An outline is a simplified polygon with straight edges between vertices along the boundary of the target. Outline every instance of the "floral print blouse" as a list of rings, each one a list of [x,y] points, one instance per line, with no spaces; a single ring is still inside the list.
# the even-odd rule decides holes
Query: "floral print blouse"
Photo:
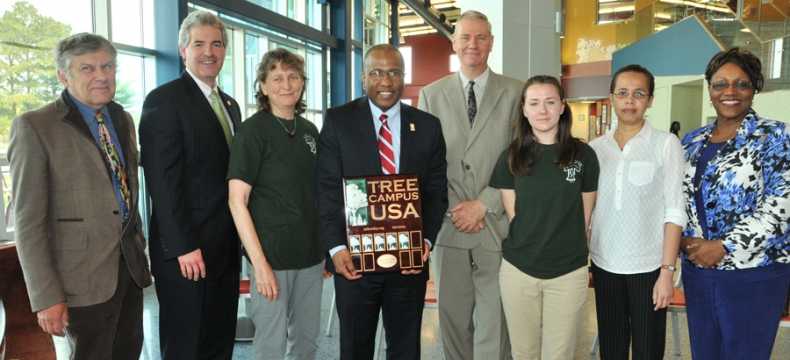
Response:
[[[751,109],[743,121],[735,137],[728,142],[711,162],[705,171],[700,185],[708,228],[709,240],[721,239],[727,251],[721,270],[743,269],[770,265],[774,263],[790,263],[790,129],[786,123],[761,118]],[[717,122],[688,133],[682,141],[687,166],[684,178],[684,189],[688,222],[681,236],[703,237],[694,196],[695,185],[693,181],[702,148],[715,126]],[[688,261],[688,255],[681,251],[682,260]]]

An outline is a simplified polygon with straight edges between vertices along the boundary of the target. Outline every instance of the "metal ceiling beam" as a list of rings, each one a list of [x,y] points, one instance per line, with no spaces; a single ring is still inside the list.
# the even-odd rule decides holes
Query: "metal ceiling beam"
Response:
[[[435,28],[439,33],[443,35],[449,40],[451,40],[453,31],[453,26],[446,20],[446,16],[430,6],[430,0],[426,1],[420,0],[400,0],[400,2],[408,6],[411,10],[422,18],[428,24]]]

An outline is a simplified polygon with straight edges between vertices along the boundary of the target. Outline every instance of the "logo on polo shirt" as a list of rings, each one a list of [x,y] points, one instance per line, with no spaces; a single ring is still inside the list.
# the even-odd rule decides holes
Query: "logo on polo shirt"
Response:
[[[573,160],[575,161],[568,166],[564,168],[564,170],[567,174],[566,181],[573,183],[576,181],[576,175],[581,171],[582,167],[582,163],[578,160]]]

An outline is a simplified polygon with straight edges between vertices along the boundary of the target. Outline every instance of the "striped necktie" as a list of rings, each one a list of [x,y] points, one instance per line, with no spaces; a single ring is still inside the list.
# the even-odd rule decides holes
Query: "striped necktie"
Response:
[[[396,173],[394,158],[394,152],[392,142],[392,135],[389,127],[387,121],[388,116],[386,114],[382,114],[379,119],[382,123],[378,137],[378,144],[383,173],[387,175]]]
[[[124,213],[124,222],[127,220],[130,209],[130,192],[126,173],[115,146],[110,135],[105,121],[104,121],[102,113],[99,112],[94,115],[98,123],[98,130],[100,142],[100,147],[105,158],[117,182],[122,199],[126,205],[126,210]]]

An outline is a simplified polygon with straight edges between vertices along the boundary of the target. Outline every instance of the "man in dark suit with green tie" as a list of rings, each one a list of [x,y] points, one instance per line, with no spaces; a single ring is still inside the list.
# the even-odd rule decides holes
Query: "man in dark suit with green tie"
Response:
[[[224,61],[228,37],[226,28],[216,15],[206,11],[196,11],[189,14],[182,23],[179,34],[179,50],[187,68],[180,77],[153,90],[145,99],[140,125],[141,156],[147,187],[151,196],[153,209],[150,227],[150,255],[160,309],[159,320],[160,346],[163,359],[231,359],[233,350],[239,285],[239,239],[228,207],[228,185],[226,181],[233,132],[240,126],[241,114],[238,104],[218,88],[216,80]]]

